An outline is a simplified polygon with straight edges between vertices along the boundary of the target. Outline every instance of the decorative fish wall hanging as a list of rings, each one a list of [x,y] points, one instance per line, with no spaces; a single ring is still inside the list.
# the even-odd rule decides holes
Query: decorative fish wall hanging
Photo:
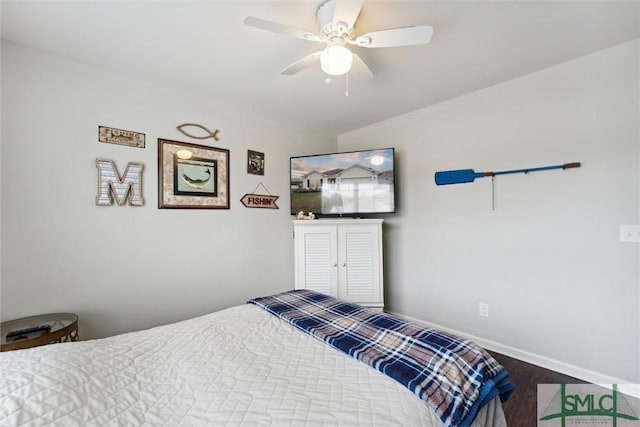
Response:
[[[176,129],[185,135],[192,138],[199,139],[203,139],[212,138],[217,141],[219,140],[218,134],[219,130],[217,129],[213,132],[203,126],[198,124],[189,123],[185,123],[176,127]],[[194,127],[205,131],[206,134],[203,136],[198,136],[184,130],[184,128]]]

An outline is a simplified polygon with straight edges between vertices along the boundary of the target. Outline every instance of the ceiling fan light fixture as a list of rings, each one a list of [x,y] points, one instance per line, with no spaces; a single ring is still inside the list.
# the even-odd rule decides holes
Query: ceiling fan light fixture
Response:
[[[322,71],[331,76],[347,75],[346,84],[353,68],[354,77],[372,78],[373,74],[361,57],[348,49],[349,45],[365,48],[382,48],[402,46],[410,46],[429,43],[433,33],[433,27],[426,25],[419,25],[379,30],[357,35],[355,31],[365,0],[319,0],[320,4],[316,11],[316,20],[318,31],[317,33],[287,25],[252,17],[245,18],[245,24],[260,29],[309,41],[326,43],[324,50],[318,50],[298,60],[281,71],[281,75],[292,75],[310,66],[316,66],[320,59]]]
[[[346,74],[350,70],[353,60],[353,55],[351,51],[341,44],[332,44],[325,49],[321,54],[320,59],[322,70],[327,74],[335,76]]]

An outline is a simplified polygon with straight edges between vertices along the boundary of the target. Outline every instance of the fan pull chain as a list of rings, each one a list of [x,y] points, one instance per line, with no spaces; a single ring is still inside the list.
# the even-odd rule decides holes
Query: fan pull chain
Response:
[[[346,82],[345,86],[346,86],[345,92],[345,96],[348,97],[349,95],[349,72],[345,73],[346,78]]]

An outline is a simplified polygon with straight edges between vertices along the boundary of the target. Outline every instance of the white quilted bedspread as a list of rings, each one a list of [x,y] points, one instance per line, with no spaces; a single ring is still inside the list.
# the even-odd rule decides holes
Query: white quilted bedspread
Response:
[[[415,395],[393,380],[296,329],[254,305],[242,305],[201,317],[161,327],[99,340],[60,344],[18,351],[0,353],[0,426],[185,426],[252,425],[294,426],[298,425],[383,426],[441,426],[440,421]],[[495,400],[480,412],[473,426],[506,426],[500,404]]]

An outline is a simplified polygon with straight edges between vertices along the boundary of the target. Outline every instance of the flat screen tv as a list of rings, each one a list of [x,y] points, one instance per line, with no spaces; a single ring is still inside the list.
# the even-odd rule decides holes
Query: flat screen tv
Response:
[[[291,157],[290,162],[291,214],[296,214],[301,211],[305,213],[312,212],[317,216],[348,216],[352,217],[395,212],[395,189],[394,148],[358,151]]]

